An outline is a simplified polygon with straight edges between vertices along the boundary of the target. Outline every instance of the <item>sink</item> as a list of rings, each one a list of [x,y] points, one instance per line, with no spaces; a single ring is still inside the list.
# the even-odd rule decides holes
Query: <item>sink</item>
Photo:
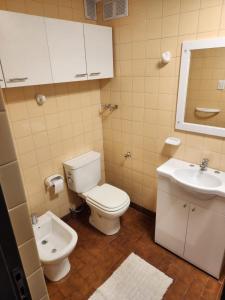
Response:
[[[174,171],[174,179],[178,181],[182,184],[191,186],[204,189],[206,190],[219,187],[222,185],[222,181],[220,179],[213,175],[207,173],[207,172],[194,169],[188,169],[184,168],[186,169],[179,169]]]
[[[204,171],[201,171],[198,165],[188,163],[180,160],[175,159],[171,159],[157,169],[157,173],[168,177],[175,182],[181,186],[193,192],[198,192],[198,193],[225,197],[225,173],[221,172],[208,168]]]

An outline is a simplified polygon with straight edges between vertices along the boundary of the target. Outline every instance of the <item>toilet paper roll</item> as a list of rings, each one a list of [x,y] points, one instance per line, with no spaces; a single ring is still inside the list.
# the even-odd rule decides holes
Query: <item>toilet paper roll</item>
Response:
[[[64,189],[64,180],[61,178],[54,180],[53,187],[55,194],[62,192]]]

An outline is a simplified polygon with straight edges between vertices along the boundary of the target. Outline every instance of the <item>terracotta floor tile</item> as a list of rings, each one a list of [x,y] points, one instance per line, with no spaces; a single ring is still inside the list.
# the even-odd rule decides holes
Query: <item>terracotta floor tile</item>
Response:
[[[70,274],[64,279],[57,283],[52,283],[47,280],[47,286],[51,300],[87,300],[96,289],[114,272],[130,253],[135,253],[160,270],[175,280],[164,296],[164,300],[216,300],[224,280],[224,276],[218,281],[202,271],[160,246],[154,243],[154,229],[155,219],[154,215],[146,215],[130,207],[122,218],[120,232],[112,236],[106,236],[98,231],[89,224],[88,219],[89,211],[87,210],[78,217],[68,220],[68,224],[75,229],[78,235],[78,242],[73,252],[70,256],[71,268]]]

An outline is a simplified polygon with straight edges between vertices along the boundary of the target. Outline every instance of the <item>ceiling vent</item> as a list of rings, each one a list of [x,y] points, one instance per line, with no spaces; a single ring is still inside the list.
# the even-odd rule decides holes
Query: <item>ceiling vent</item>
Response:
[[[104,7],[103,12],[104,21],[105,20],[109,20],[123,17],[128,16],[128,0],[104,0],[103,7]]]
[[[88,19],[93,20],[97,20],[96,9],[96,0],[84,0],[85,16]]]

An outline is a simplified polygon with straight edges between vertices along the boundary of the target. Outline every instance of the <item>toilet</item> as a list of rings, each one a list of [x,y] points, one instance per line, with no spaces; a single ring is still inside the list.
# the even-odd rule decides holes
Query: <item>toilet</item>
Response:
[[[91,151],[85,154],[64,162],[64,167],[66,174],[67,182],[69,189],[75,192],[85,200],[91,211],[91,214],[89,218],[89,223],[104,234],[108,235],[112,235],[116,233],[120,230],[120,218],[127,210],[130,204],[130,198],[126,192],[109,184],[98,185],[101,179],[101,155],[97,152]]]
[[[69,273],[71,266],[68,257],[75,247],[78,239],[77,233],[69,226],[59,218],[51,212],[49,211],[44,214],[38,218],[37,224],[32,225],[37,246],[39,257],[43,265],[44,273],[47,278],[51,281],[58,281],[65,277]]]

